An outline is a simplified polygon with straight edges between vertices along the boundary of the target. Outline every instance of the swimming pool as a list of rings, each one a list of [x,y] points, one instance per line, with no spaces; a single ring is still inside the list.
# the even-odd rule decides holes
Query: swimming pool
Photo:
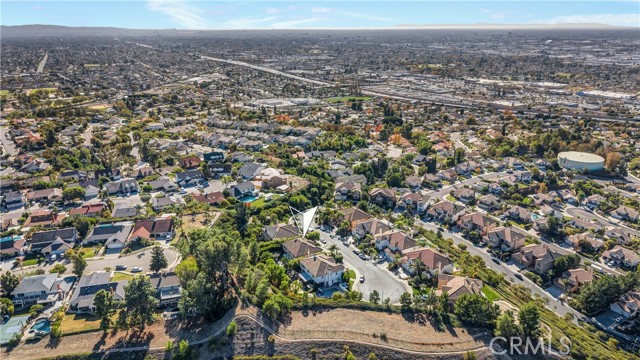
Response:
[[[242,198],[239,200],[245,203],[250,203],[258,199],[258,196],[246,196]]]
[[[538,220],[540,217],[539,215],[534,213],[534,214],[531,215],[531,219],[534,221]]]
[[[47,319],[43,318],[36,320],[36,321],[29,331],[29,333],[35,332],[39,332],[47,334],[50,333],[51,329],[50,321]]]
[[[8,241],[14,240],[14,241],[22,239],[23,235],[12,235],[14,236],[9,236],[1,237],[0,239],[0,243]]]

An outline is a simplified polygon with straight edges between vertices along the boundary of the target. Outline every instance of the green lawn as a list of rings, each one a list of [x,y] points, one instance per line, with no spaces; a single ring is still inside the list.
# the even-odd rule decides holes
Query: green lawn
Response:
[[[22,263],[23,268],[24,267],[38,264],[37,258],[36,260],[35,258],[33,259],[24,260]]]
[[[87,246],[79,249],[79,251],[85,259],[91,258],[94,257],[99,250],[99,248],[94,246]]]
[[[487,285],[484,285],[482,291],[484,295],[485,295],[488,300],[493,301],[494,301],[500,298],[500,296],[494,289]]]
[[[255,208],[259,208],[264,207],[267,203],[264,197],[260,197],[260,198],[250,203],[250,207]],[[282,195],[275,194],[270,198],[273,199],[269,202],[271,202],[275,200],[281,196]]]
[[[66,335],[75,333],[95,330],[99,330],[100,321],[97,317],[93,316],[74,314],[67,314],[62,321],[60,328],[63,334]]]
[[[130,280],[134,277],[133,275],[121,272],[115,272],[113,278],[110,280],[113,282],[119,281]]]
[[[363,96],[346,96],[344,97],[335,97],[324,99],[329,103],[340,103],[352,101],[368,101],[373,99],[371,97]]]

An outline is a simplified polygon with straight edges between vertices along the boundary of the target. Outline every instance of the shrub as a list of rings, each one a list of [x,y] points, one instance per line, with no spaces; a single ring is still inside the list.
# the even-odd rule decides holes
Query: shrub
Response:
[[[227,327],[226,331],[226,335],[230,337],[236,334],[237,332],[237,325],[235,321],[231,321]]]
[[[268,339],[267,339],[269,343],[273,344],[274,343],[276,338],[275,337],[274,335],[269,335]]]
[[[387,334],[385,332],[381,332],[380,335],[380,339],[386,342],[388,341]]]

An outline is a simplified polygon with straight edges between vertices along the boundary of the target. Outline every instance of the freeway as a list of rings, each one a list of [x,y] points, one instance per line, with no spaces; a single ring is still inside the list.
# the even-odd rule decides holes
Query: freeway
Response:
[[[400,95],[392,93],[373,90],[363,87],[361,91],[363,95],[383,97],[403,101],[422,101],[431,103],[442,106],[467,109],[479,106],[490,106],[497,110],[514,110],[512,108],[498,105],[483,101],[478,101],[475,103],[463,102],[462,98],[457,102],[449,102],[425,97]],[[233,65],[245,67],[279,76],[280,76],[315,85],[327,87],[332,87],[336,85],[335,83],[307,78],[270,68],[240,61],[213,57],[195,54],[190,55],[200,56],[201,59],[225,63]],[[616,118],[604,116],[592,116],[588,114],[576,113],[565,113],[564,116],[570,116],[574,118],[588,118],[599,121],[616,122],[621,122],[636,121],[640,119]],[[533,115],[557,115],[557,113],[543,110],[515,109],[520,112]]]
[[[403,293],[412,291],[408,284],[397,277],[386,269],[387,263],[376,265],[373,261],[360,259],[358,255],[354,254],[350,248],[342,243],[337,237],[331,238],[329,233],[319,230],[322,240],[326,242],[326,247],[335,244],[341,252],[343,256],[343,262],[348,269],[353,269],[356,273],[357,277],[354,285],[354,289],[363,293],[363,300],[368,301],[369,295],[373,290],[377,290],[380,294],[381,299],[389,298],[392,304],[399,304],[400,297]],[[364,283],[360,283],[359,279],[363,274],[365,278]]]

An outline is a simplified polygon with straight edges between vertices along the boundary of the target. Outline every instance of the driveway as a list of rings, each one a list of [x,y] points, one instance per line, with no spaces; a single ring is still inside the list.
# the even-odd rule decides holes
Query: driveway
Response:
[[[362,292],[364,301],[368,301],[370,293],[376,290],[380,293],[381,301],[388,297],[393,305],[399,303],[400,297],[404,292],[411,292],[411,287],[386,269],[386,263],[379,265],[370,260],[366,261],[359,258],[351,249],[336,238],[331,238],[327,232],[319,231],[322,239],[326,241],[326,247],[335,244],[343,255],[343,262],[346,267],[355,271],[357,276],[353,289]],[[365,278],[365,283],[360,283],[359,279],[363,274]]]

